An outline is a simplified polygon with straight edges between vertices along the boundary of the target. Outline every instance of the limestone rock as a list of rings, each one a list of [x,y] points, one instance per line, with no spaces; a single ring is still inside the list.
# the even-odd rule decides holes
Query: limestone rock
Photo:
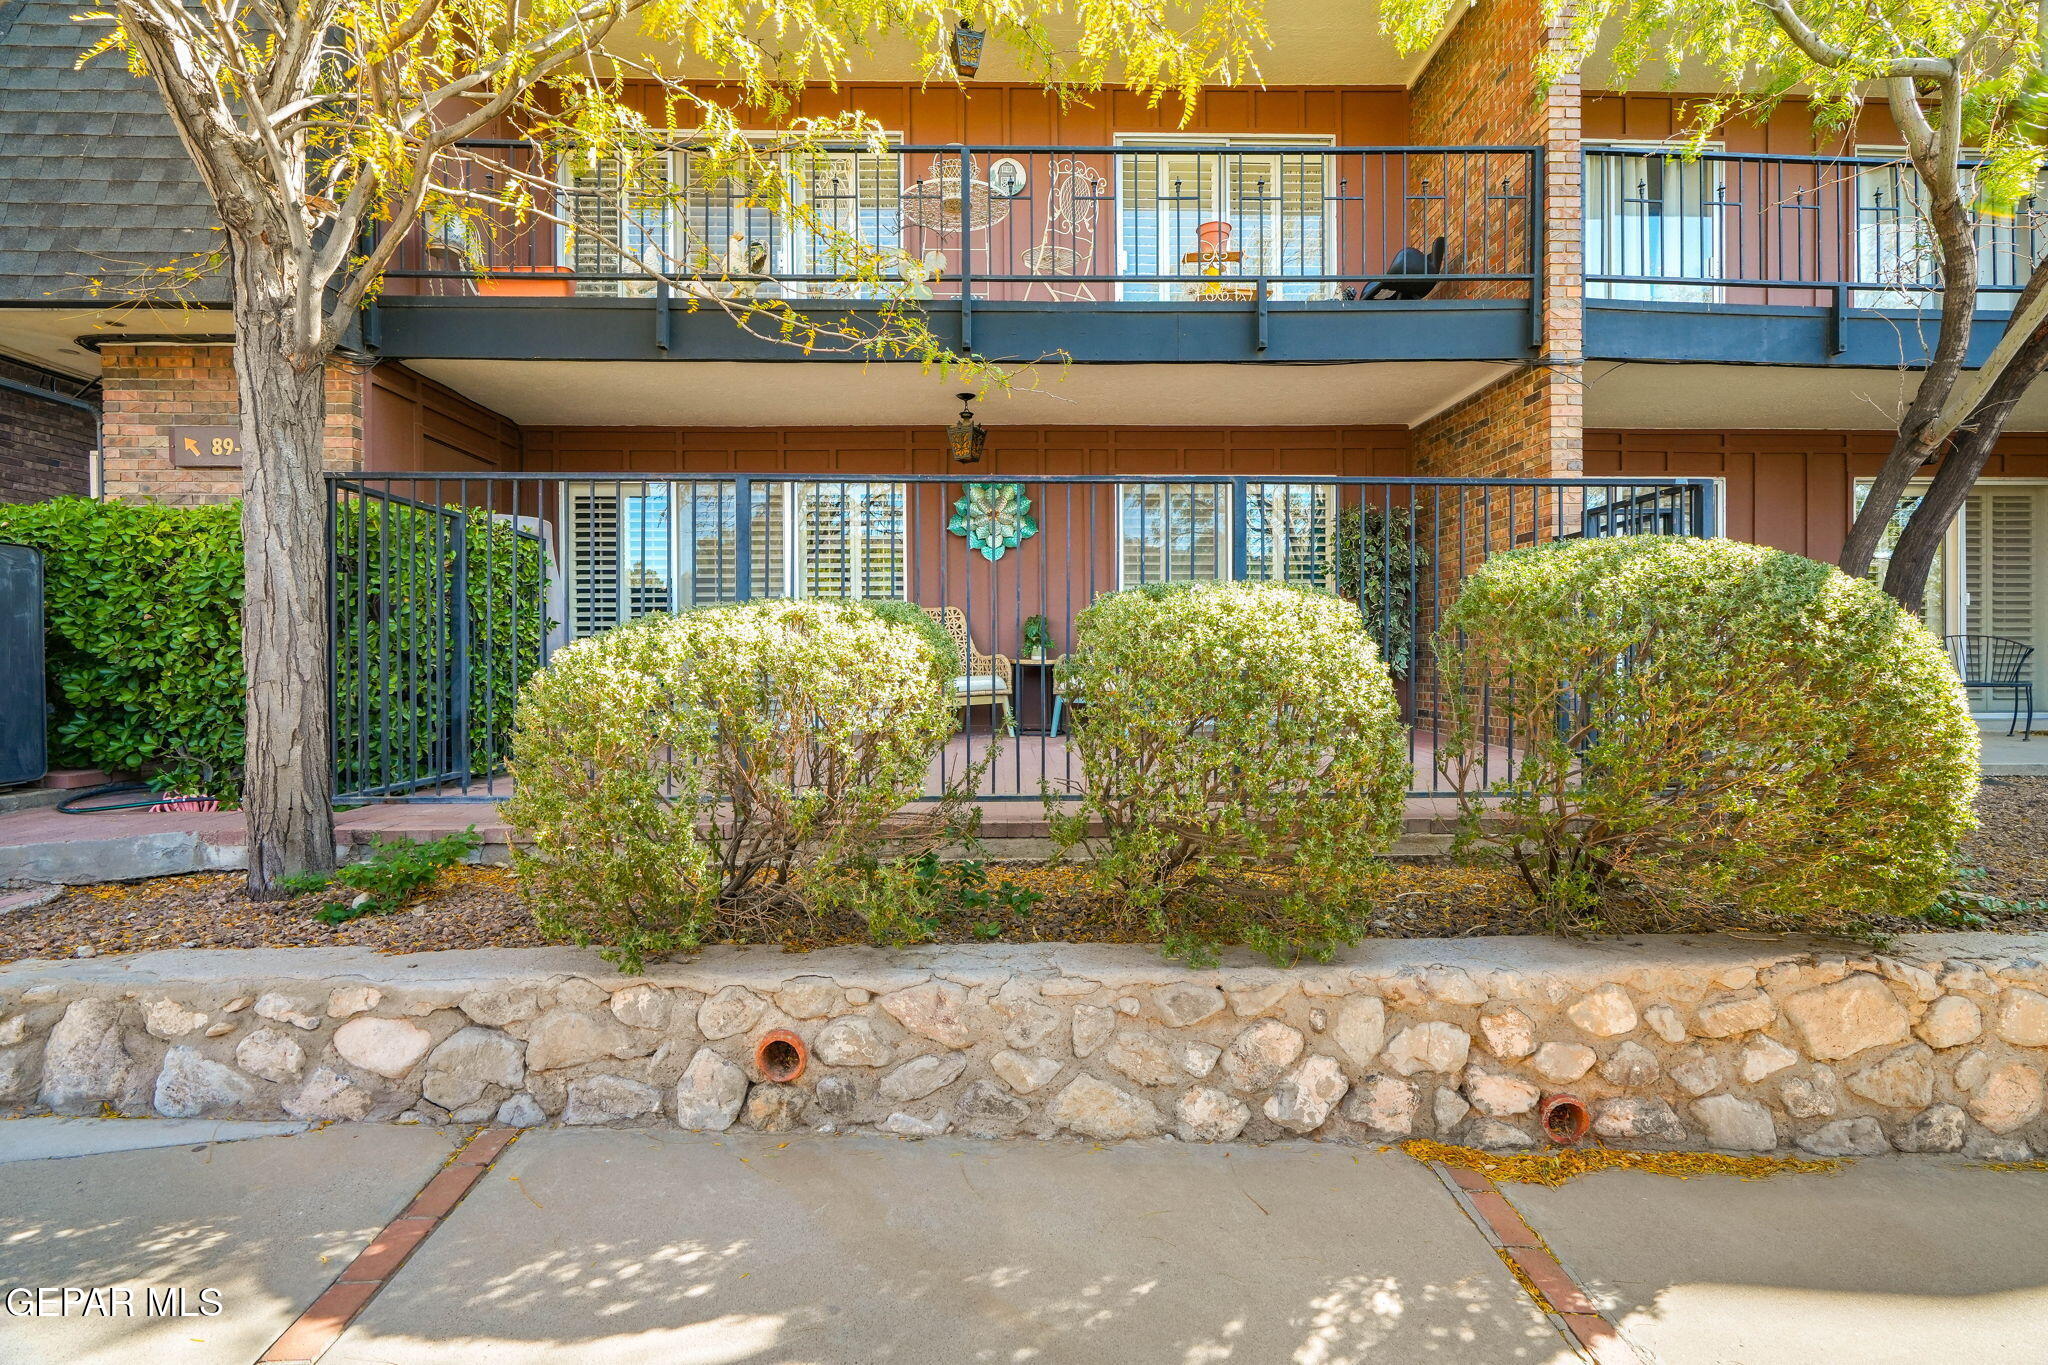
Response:
[[[256,1030],[242,1039],[235,1049],[235,1062],[241,1069],[268,1081],[283,1083],[297,1079],[303,1070],[305,1054],[299,1043],[285,1034],[267,1027]]]
[[[1060,1012],[1042,1004],[1033,1002],[1013,1007],[1003,1031],[1004,1040],[1011,1049],[1029,1051],[1038,1048],[1058,1030],[1064,1019]]]
[[[1142,1085],[1163,1085],[1176,1082],[1180,1078],[1181,1068],[1166,1039],[1155,1033],[1126,1029],[1117,1035],[1101,1056],[1105,1065]]]
[[[1595,1063],[1596,1055],[1591,1048],[1582,1044],[1550,1042],[1540,1047],[1531,1058],[1529,1064],[1537,1073],[1554,1082],[1569,1083],[1585,1075]]]
[[[156,1113],[168,1118],[191,1118],[228,1115],[251,1100],[255,1090],[249,1080],[225,1065],[205,1058],[190,1046],[178,1045],[168,1049],[155,1087],[153,1102]]]
[[[1249,1107],[1222,1091],[1209,1087],[1196,1087],[1188,1090],[1176,1101],[1175,1111],[1181,1135],[1188,1140],[1223,1142],[1237,1138],[1252,1115]]]
[[[162,1040],[173,1041],[198,1028],[206,1022],[207,1017],[204,1012],[190,1010],[167,997],[149,1001],[143,1011],[144,1028],[150,1035]]]
[[[528,1026],[526,1064],[532,1071],[543,1072],[576,1066],[603,1059],[633,1055],[637,1048],[632,1035],[612,1017],[558,1005],[539,1016]]]
[[[1234,1014],[1241,1018],[1254,1018],[1264,1016],[1275,1009],[1288,991],[1290,985],[1284,980],[1259,985],[1241,987],[1225,990],[1226,997]]]
[[[1300,1055],[1305,1045],[1303,1034],[1283,1023],[1268,1019],[1244,1027],[1227,1047],[1219,1063],[1222,1078],[1230,1089],[1242,1091],[1259,1091],[1269,1089]]]
[[[302,1002],[277,992],[265,992],[254,1003],[254,1012],[257,1016],[273,1022],[283,1022],[305,1031],[317,1029],[321,1023],[321,1006]]]
[[[1658,1003],[1650,1006],[1643,1011],[1643,1021],[1667,1044],[1676,1045],[1683,1043],[1689,1034],[1679,1012],[1668,1004]]]
[[[1473,1108],[1482,1114],[1491,1117],[1509,1117],[1530,1112],[1536,1107],[1540,1094],[1537,1086],[1519,1077],[1474,1069],[1466,1074],[1463,1093]]]
[[[1792,1050],[1766,1036],[1759,1036],[1743,1049],[1738,1062],[1738,1074],[1743,1082],[1752,1085],[1797,1063],[1800,1057]]]
[[[373,1096],[346,1077],[326,1067],[319,1067],[312,1072],[297,1093],[283,1102],[282,1107],[285,1113],[294,1118],[309,1120],[359,1121],[367,1116],[373,1105]]]
[[[1955,1084],[1960,1090],[1969,1091],[1977,1089],[1989,1074],[1992,1066],[1992,1059],[1980,1049],[1973,1049],[1956,1064],[1954,1075]]]
[[[670,1000],[668,992],[653,984],[641,984],[617,991],[610,998],[610,1008],[613,1015],[620,1023],[628,1027],[658,1030],[666,1028],[670,1017]]]
[[[1087,1058],[1107,1042],[1116,1026],[1116,1014],[1106,1007],[1091,1005],[1077,1005],[1074,1010],[1071,1031],[1073,1050],[1077,1058]]]
[[[1075,1078],[1057,1095],[1049,1112],[1051,1120],[1059,1126],[1083,1135],[1103,1140],[1117,1140],[1154,1136],[1161,1130],[1162,1122],[1156,1109],[1145,1100],[1083,1073]]]
[[[679,1126],[685,1129],[719,1131],[730,1127],[740,1112],[748,1086],[745,1074],[708,1046],[698,1050],[678,1081],[676,1089],[676,1118]]]
[[[1464,1029],[1448,1022],[1432,1021],[1409,1026],[1396,1035],[1386,1049],[1386,1061],[1399,1075],[1408,1076],[1423,1071],[1453,1074],[1463,1069],[1469,1056],[1470,1037]]]
[[[729,985],[705,1000],[699,1007],[697,1014],[698,1029],[705,1039],[713,1041],[744,1034],[755,1026],[767,1009],[767,1002],[744,987]]]
[[[996,1054],[991,1060],[991,1070],[1010,1088],[1020,1094],[1034,1092],[1052,1080],[1062,1067],[1056,1059],[1027,1056],[1014,1051],[1006,1050]]]
[[[744,1120],[747,1125],[760,1131],[780,1133],[794,1130],[798,1126],[807,1098],[804,1091],[795,1086],[776,1084],[755,1085],[749,1092],[744,1109]]]
[[[1768,1151],[1777,1147],[1777,1139],[1770,1114],[1762,1105],[1725,1094],[1717,1094],[1695,1101],[1690,1108],[1702,1131],[1702,1137],[1708,1147],[1728,1151]]]
[[[950,1115],[943,1113],[927,1118],[899,1112],[889,1115],[878,1127],[883,1132],[914,1139],[941,1136],[951,1127]]]
[[[1776,1016],[1776,1008],[1769,997],[1758,991],[1754,990],[1731,995],[1725,995],[1704,1003],[1696,1010],[1695,1019],[1697,1032],[1708,1038],[1725,1038],[1759,1030],[1768,1026]]]
[[[1002,1132],[1020,1124],[1030,1116],[1030,1106],[991,1081],[977,1080],[964,1088],[956,1108],[956,1119],[963,1127],[982,1132]]]
[[[532,1095],[522,1092],[508,1098],[496,1111],[496,1122],[503,1126],[518,1128],[532,1128],[544,1125],[547,1121],[547,1116]]]
[[[1385,1042],[1385,1008],[1382,1000],[1372,996],[1356,996],[1346,1000],[1339,1009],[1336,1017],[1334,1037],[1337,1044],[1352,1061],[1360,1066],[1369,1065],[1379,1054]]]
[[[820,1030],[813,1045],[813,1052],[819,1063],[838,1066],[880,1067],[887,1064],[893,1054],[893,1048],[878,1033],[873,1023],[867,1018],[855,1015],[835,1019]]]
[[[1655,1083],[1662,1071],[1657,1058],[1647,1047],[1633,1041],[1623,1041],[1599,1067],[1601,1076],[1611,1084],[1624,1089],[1642,1089]]]
[[[560,980],[554,984],[551,999],[552,1006],[577,1010],[593,1010],[607,1001],[610,991],[587,978],[578,976]]]
[[[1669,1143],[1684,1141],[1687,1133],[1678,1115],[1664,1100],[1652,1097],[1626,1096],[1605,1101],[1600,1105],[1593,1123],[1593,1132],[1608,1139]]]
[[[1161,1019],[1170,1027],[1186,1027],[1200,1023],[1221,1012],[1226,1006],[1225,996],[1219,988],[1188,983],[1178,983],[1155,989],[1152,999]]]
[[[498,1027],[534,1018],[540,1013],[537,990],[529,987],[483,989],[470,992],[458,1002],[458,1008],[475,1023],[489,1027]]]
[[[1963,1109],[1951,1104],[1941,1104],[1930,1107],[1906,1122],[1900,1129],[1895,1145],[1902,1151],[1912,1153],[1945,1153],[1959,1151],[1964,1144],[1967,1120]]]
[[[1789,1115],[1799,1118],[1825,1117],[1835,1113],[1841,1103],[1840,1084],[1835,1072],[1831,1068],[1817,1067],[1810,1076],[1786,1078],[1780,1085],[1781,1102]]]
[[[1909,1031],[1909,1018],[1903,1005],[1881,979],[1866,972],[1853,972],[1836,983],[1792,994],[1784,1002],[1784,1011],[1804,1040],[1806,1054],[1819,1061],[1845,1058],[1868,1049],[1906,1041]]]
[[[41,1051],[32,1045],[0,1049],[0,1101],[13,1101],[23,1099],[36,1091],[41,1075]]]
[[[660,1094],[653,1086],[615,1075],[594,1075],[570,1081],[561,1122],[568,1125],[589,1125],[643,1117],[660,1109]]]
[[[1527,1014],[1513,1007],[1504,1007],[1481,1013],[1478,1022],[1480,1035],[1488,1051],[1498,1059],[1513,1061],[1529,1056],[1537,1047],[1534,1026]]]
[[[889,1073],[882,1081],[878,1089],[882,1097],[899,1103],[922,1099],[957,1080],[965,1069],[968,1059],[965,1053],[953,1052],[939,1055],[925,1055],[913,1058]]]
[[[1187,1075],[1198,1078],[1208,1076],[1214,1069],[1221,1056],[1222,1049],[1211,1044],[1190,1040],[1182,1040],[1175,1052],[1176,1059],[1180,1067]]]
[[[1718,1088],[1723,1082],[1723,1072],[1720,1062],[1702,1047],[1694,1044],[1681,1052],[1670,1067],[1670,1077],[1680,1088],[1695,1096],[1702,1095]]]
[[[1931,1103],[1934,1074],[1932,1051],[1924,1044],[1916,1042],[1893,1052],[1882,1059],[1849,1075],[1845,1083],[1849,1090],[1880,1105],[1898,1109],[1923,1109]]]
[[[1971,1117],[1995,1134],[2007,1134],[2027,1124],[2042,1110],[2043,1084],[2041,1072],[2023,1062],[2011,1061],[1989,1070],[1980,1085],[1971,1092],[1967,1108]]]
[[[383,998],[381,990],[365,983],[338,987],[331,991],[326,1006],[326,1014],[331,1019],[346,1019],[376,1008]]]
[[[826,1113],[841,1117],[851,1116],[860,1106],[859,1088],[852,1079],[842,1076],[827,1076],[818,1081],[814,1091],[815,1101],[818,1107]]]
[[[2008,992],[1998,1014],[1996,1032],[2002,1040],[2016,1047],[2048,1047],[2048,997],[2031,990],[2015,988]]]
[[[335,1051],[351,1065],[393,1079],[401,1078],[425,1055],[432,1044],[432,1037],[427,1030],[406,1020],[374,1016],[360,1016],[343,1023],[336,1031],[332,1041]]]
[[[70,1003],[48,1037],[43,1054],[43,1071],[40,1095],[41,1104],[60,1113],[90,1113],[120,1097],[130,1062],[121,1040],[119,1004],[114,1000],[83,997]]]
[[[0,1048],[10,1048],[25,1042],[28,1036],[30,1020],[26,1013],[18,1013],[0,1020]],[[203,1022],[204,1016],[199,1014],[196,1021],[191,1027],[196,1027],[197,1022]],[[159,1003],[174,1004],[174,1002],[165,1001]]]
[[[1446,1136],[1471,1113],[1471,1106],[1459,1093],[1447,1087],[1436,1089],[1432,1103],[1432,1115],[1438,1137]]]
[[[456,1032],[434,1049],[428,1059],[423,1086],[423,1098],[452,1110],[479,1102],[490,1085],[516,1091],[525,1080],[525,1049],[519,1042],[496,1030],[470,1026]]]
[[[1263,1106],[1266,1117],[1285,1129],[1299,1133],[1310,1132],[1323,1124],[1349,1088],[1340,1066],[1333,1058],[1312,1054],[1278,1084]]]
[[[1528,1132],[1518,1127],[1495,1119],[1478,1118],[1465,1131],[1465,1140],[1471,1146],[1494,1150],[1531,1148],[1537,1140]]]
[[[1396,1077],[1377,1073],[1362,1078],[1352,1089],[1344,1103],[1343,1113],[1346,1118],[1379,1133],[1403,1138],[1412,1133],[1419,1107],[1419,1095],[1416,1085]]]
[[[921,985],[882,996],[880,1006],[911,1032],[956,1049],[969,1047],[976,1041],[977,1035],[968,1018],[968,993],[963,987],[948,981],[930,981]]]
[[[831,978],[812,975],[792,979],[775,992],[774,999],[778,1008],[790,1018],[804,1020],[826,1017],[838,1012],[845,1004],[844,990]]]
[[[1975,1040],[1983,1031],[1982,1012],[1975,1002],[1962,996],[1948,995],[1935,1000],[1915,1028],[1915,1033],[1932,1048],[1941,1049],[1957,1047]]]
[[[1142,1002],[1132,996],[1123,996],[1116,1001],[1115,1008],[1118,1013],[1127,1017],[1135,1018],[1142,1013]]]
[[[1812,1133],[1797,1139],[1797,1145],[1804,1150],[1823,1157],[1877,1156],[1893,1150],[1876,1119],[1868,1117],[1836,1119]]]
[[[1597,1037],[1614,1037],[1631,1032],[1638,1026],[1639,1016],[1627,992],[1623,987],[1611,982],[1598,987],[1568,1007],[1566,1014],[1578,1028]]]

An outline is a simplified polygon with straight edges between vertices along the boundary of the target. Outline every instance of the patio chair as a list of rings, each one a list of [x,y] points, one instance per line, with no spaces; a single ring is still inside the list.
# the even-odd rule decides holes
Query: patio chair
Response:
[[[966,613],[958,606],[946,606],[941,613],[942,624],[954,643],[960,658],[966,661],[966,672],[949,682],[950,705],[966,710],[977,705],[989,705],[997,715],[1004,730],[1013,733],[1015,724],[1011,708],[1016,682],[1015,663],[1002,654],[985,654],[975,648],[969,636]]]
[[[1404,280],[1391,277],[1408,276],[1434,276],[1442,272],[1446,250],[1446,237],[1438,235],[1426,253],[1413,246],[1404,247],[1394,255],[1385,272],[1387,277],[1369,282],[1355,290],[1346,290],[1346,297],[1365,301],[1388,300],[1420,300],[1432,292],[1440,283],[1433,279]]]
[[[1994,703],[2001,692],[2012,692],[2014,708],[2008,737],[2017,732],[2029,739],[2034,717],[2033,684],[2022,678],[2034,648],[2023,641],[2009,637],[1980,635],[1952,635],[1944,637],[1944,644],[1965,688],[1988,690]],[[2024,699],[2026,716],[2025,729],[2019,729],[2021,704]]]
[[[1020,259],[1027,274],[1045,278],[1043,285],[1052,301],[1061,301],[1062,293],[1049,280],[1081,274],[1084,265],[1092,266],[1098,206],[1110,187],[1106,175],[1078,158],[1060,157],[1051,162],[1050,206],[1039,244],[1022,251]],[[1092,286],[1084,282],[1073,285],[1072,298],[1094,301]],[[1025,287],[1024,298],[1029,299],[1042,280],[1034,279]]]

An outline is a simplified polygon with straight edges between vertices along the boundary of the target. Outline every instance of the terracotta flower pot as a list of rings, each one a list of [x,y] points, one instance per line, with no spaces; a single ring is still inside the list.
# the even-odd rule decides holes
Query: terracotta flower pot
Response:
[[[548,265],[544,266],[494,266],[492,275],[477,281],[477,293],[483,296],[526,297],[570,297],[573,292],[573,282],[567,278],[570,272],[567,267]]]

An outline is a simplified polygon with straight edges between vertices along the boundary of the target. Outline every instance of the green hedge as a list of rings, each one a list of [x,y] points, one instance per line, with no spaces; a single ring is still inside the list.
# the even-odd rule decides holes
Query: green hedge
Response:
[[[240,627],[242,572],[238,502],[186,508],[62,497],[45,503],[0,506],[0,540],[32,546],[44,553],[52,765],[146,772],[161,790],[203,790],[231,801],[239,795],[245,742]],[[340,642],[344,657],[367,661],[364,671],[343,670],[338,729],[347,756],[362,754],[361,734],[373,735],[373,759],[389,773],[415,775],[453,757],[449,685],[456,675],[448,593],[458,562],[451,520],[467,524],[467,593],[470,605],[469,759],[479,773],[495,767],[509,745],[511,712],[519,681],[537,669],[546,621],[543,556],[538,542],[472,508],[466,514],[375,501],[368,516],[342,517],[336,568],[343,587]],[[366,776],[359,762],[343,762],[344,788]]]
[[[243,592],[237,504],[182,508],[65,497],[42,503],[0,506],[0,540],[31,546],[44,554],[52,765],[152,772],[162,789],[202,789],[231,799],[239,789],[244,739],[239,614]]]

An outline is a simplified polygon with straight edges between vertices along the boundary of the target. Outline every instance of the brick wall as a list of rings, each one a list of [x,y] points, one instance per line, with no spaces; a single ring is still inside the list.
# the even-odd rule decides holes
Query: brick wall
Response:
[[[1418,428],[1415,443],[1417,473],[1451,476],[1567,476],[1579,473],[1582,462],[1582,193],[1580,91],[1576,77],[1541,87],[1536,69],[1540,53],[1560,35],[1545,25],[1541,0],[1483,0],[1459,21],[1417,82],[1411,97],[1411,125],[1417,143],[1440,145],[1523,145],[1543,148],[1545,253],[1539,267],[1542,281],[1541,345],[1529,368],[1468,399]]]
[[[63,403],[43,400],[11,389],[0,389],[0,502],[36,502],[63,495],[84,495],[90,492],[91,455],[98,437],[93,413]],[[39,368],[0,357],[0,377],[70,396],[79,396],[81,382],[46,372]]]
[[[234,469],[177,468],[170,456],[170,429],[175,426],[234,426],[240,419],[229,344],[125,344],[108,344],[102,351],[104,489],[108,497],[155,500],[177,506],[226,500],[240,494],[240,474]],[[327,376],[328,411],[324,461],[328,469],[352,469],[362,465],[365,371],[343,360],[332,363]]]

